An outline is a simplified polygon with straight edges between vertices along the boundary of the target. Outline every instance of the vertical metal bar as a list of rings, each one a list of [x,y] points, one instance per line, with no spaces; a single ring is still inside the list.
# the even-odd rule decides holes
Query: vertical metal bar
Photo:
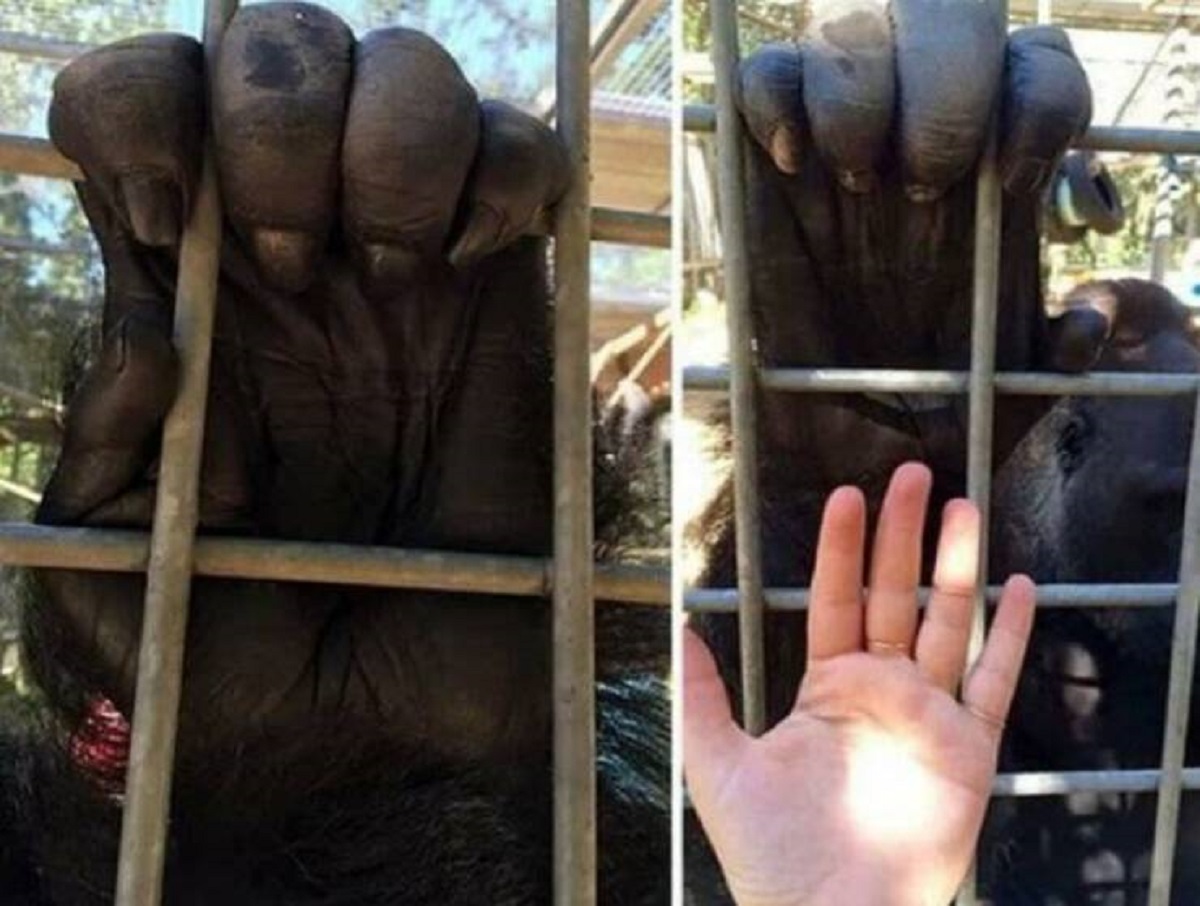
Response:
[[[596,900],[596,834],[592,491],[591,400],[589,365],[590,259],[589,155],[590,151],[590,20],[588,0],[557,0],[557,129],[567,148],[572,166],[571,187],[557,209],[555,242],[554,469],[555,473],[553,635],[554,761],[554,901],[557,906],[592,906]]]
[[[978,172],[974,234],[972,331],[971,364],[968,387],[969,401],[967,495],[980,509],[979,564],[969,651],[969,664],[979,656],[984,640],[993,447],[995,358],[997,309],[1000,275],[1000,252],[1002,228],[1002,191],[997,159],[998,117],[995,110]],[[956,900],[957,906],[973,906],[977,902],[975,868],[973,864]],[[996,15],[1001,23],[1007,23],[1007,0],[996,0]]]
[[[1177,837],[1182,779],[1191,695],[1194,677],[1198,626],[1200,622],[1200,395],[1198,393],[1194,418],[1186,497],[1180,570],[1180,586],[1174,620],[1161,780],[1158,793],[1149,906],[1168,906]]]
[[[993,128],[981,163],[977,187],[973,284],[972,346],[969,388],[968,463],[967,494],[980,510],[981,516],[978,578],[969,657],[973,661],[982,649],[984,631],[992,462],[997,301],[1000,271],[1000,245],[1002,218],[1000,181],[996,159],[996,136]]]
[[[715,73],[718,157],[718,189],[724,258],[725,295],[730,351],[730,397],[733,456],[737,576],[743,700],[743,721],[747,732],[757,736],[765,730],[764,612],[758,485],[757,425],[755,407],[755,363],[753,357],[744,212],[745,197],[741,126],[735,104],[734,84],[739,57],[736,0],[710,0],[712,23],[712,56]]]
[[[199,191],[182,240],[175,307],[174,337],[180,358],[181,380],[179,395],[166,419],[147,582],[116,896],[116,906],[157,906],[161,897],[192,567],[202,443],[221,242],[221,213],[211,142],[206,140]],[[211,73],[221,35],[236,6],[235,0],[207,0],[204,33],[206,71]]]

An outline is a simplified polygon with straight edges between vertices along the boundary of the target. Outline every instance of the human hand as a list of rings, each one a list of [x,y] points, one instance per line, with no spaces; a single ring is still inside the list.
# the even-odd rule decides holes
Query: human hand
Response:
[[[977,568],[979,513],[970,502],[955,499],[945,508],[930,603],[922,621],[917,614],[921,540],[932,477],[926,467],[908,463],[895,472],[880,515],[863,607],[865,503],[857,488],[839,488],[828,500],[821,530],[809,612],[807,668],[792,713],[759,739],[744,734],[733,721],[726,692],[707,647],[690,630],[685,633],[683,693],[685,774],[693,801],[739,906],[856,906],[941,906],[949,901],[969,866],[995,775],[998,745],[1033,621],[1034,588],[1028,577],[1014,576],[1006,585],[983,652],[963,681],[961,701],[954,696],[966,662]]]

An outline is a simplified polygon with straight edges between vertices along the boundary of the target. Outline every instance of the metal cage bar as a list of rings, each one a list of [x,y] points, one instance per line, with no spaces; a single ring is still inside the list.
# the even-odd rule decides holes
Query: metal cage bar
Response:
[[[775,368],[762,370],[759,377],[762,388],[775,391],[805,393],[900,393],[965,394],[969,391],[970,372],[938,370],[865,369],[839,368],[817,369]],[[997,372],[994,376],[995,391],[1002,395],[1102,396],[1159,396],[1192,394],[1200,387],[1200,375],[1179,373],[1097,372],[1082,375],[1073,375],[1048,372]],[[683,369],[684,389],[725,393],[730,385],[729,369],[723,366],[691,366]]]
[[[1002,219],[1002,192],[997,158],[998,111],[993,110],[977,178],[972,279],[971,355],[968,388],[967,495],[979,509],[978,569],[967,663],[974,663],[983,649],[986,617],[986,583],[990,530],[993,448],[997,306],[999,292]],[[955,898],[958,906],[973,906],[977,901],[975,865],[974,860]],[[1007,0],[995,0],[996,17],[1002,24],[1007,20]]]
[[[556,126],[568,152],[572,173],[570,187],[557,208],[554,250],[555,286],[554,417],[554,562],[553,627],[554,901],[557,906],[592,906],[596,901],[596,782],[594,628],[592,557],[592,450],[589,354],[590,294],[590,33],[589,0],[557,0]]]
[[[1173,606],[1180,592],[1180,585],[1163,583],[1098,585],[1065,583],[1038,586],[1038,609],[1123,607],[1152,608]],[[696,588],[683,592],[684,611],[699,613],[731,613],[736,611],[737,590],[730,588]],[[772,610],[799,611],[807,608],[810,597],[809,589],[776,587],[763,590],[767,607]],[[985,600],[990,605],[998,602],[1002,586],[987,586],[984,590]],[[920,605],[924,607],[930,592],[927,587],[918,591]]]
[[[1200,395],[1197,395],[1189,462],[1180,565],[1179,592],[1175,608],[1160,781],[1156,806],[1156,817],[1151,868],[1149,906],[1169,906],[1171,881],[1176,847],[1186,740],[1196,659],[1197,631],[1200,620]]]
[[[221,208],[211,137],[206,138],[195,208],[182,238],[175,305],[174,342],[180,358],[180,388],[164,424],[160,471],[153,522],[136,685],[116,893],[116,906],[156,906],[161,900],[189,600],[192,581],[193,544],[197,523],[200,469],[221,247]],[[205,0],[204,43],[207,73],[213,73],[217,50],[226,25],[236,8],[236,0]]]
[[[250,538],[202,537],[195,539],[194,574],[202,577],[423,589],[433,591],[549,597],[553,590],[552,560],[544,558]],[[145,572],[148,560],[148,535],[143,532],[12,523],[0,525],[0,565],[90,570],[101,572]],[[595,590],[600,601],[666,607],[670,601],[669,577],[662,567],[602,562],[595,567]]]
[[[718,128],[718,190],[724,246],[726,304],[730,354],[730,396],[733,455],[736,555],[741,671],[743,690],[743,723],[748,733],[759,735],[766,729],[765,691],[764,608],[760,534],[755,371],[752,343],[744,211],[745,190],[742,163],[742,138],[733,82],[739,59],[736,0],[709,0],[712,23],[712,56],[715,69]]]

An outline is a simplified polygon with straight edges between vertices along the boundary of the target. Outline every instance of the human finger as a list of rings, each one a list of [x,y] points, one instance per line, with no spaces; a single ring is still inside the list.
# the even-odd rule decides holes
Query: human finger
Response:
[[[867,652],[908,656],[911,651],[917,620],[917,591],[920,578],[922,542],[927,505],[932,483],[932,474],[926,466],[913,462],[899,466],[894,472],[884,499],[874,540],[868,584],[865,635]]]
[[[842,487],[833,492],[826,503],[820,531],[808,613],[808,663],[862,650],[863,620],[862,592],[865,533],[865,500],[858,488]]]
[[[979,659],[972,667],[963,686],[962,701],[967,710],[998,733],[1004,726],[1016,687],[1033,623],[1035,602],[1035,586],[1027,576],[1016,575],[1006,582],[997,611]]]
[[[694,795],[702,799],[723,771],[732,761],[737,749],[746,738],[733,719],[727,691],[708,647],[689,626],[683,629],[683,674],[682,678],[683,758],[687,781]]]
[[[932,682],[953,695],[963,672],[968,648],[977,573],[980,517],[977,507],[968,500],[958,499],[949,502],[944,509],[931,595],[917,637],[915,659],[920,670]]]

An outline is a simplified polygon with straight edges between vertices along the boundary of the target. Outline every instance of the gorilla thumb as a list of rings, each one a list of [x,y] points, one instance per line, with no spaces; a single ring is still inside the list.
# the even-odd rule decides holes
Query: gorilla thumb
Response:
[[[122,319],[106,337],[98,359],[70,402],[61,456],[44,494],[36,519],[43,524],[64,524],[83,520],[92,510],[129,490],[149,466],[161,423],[175,396],[179,364],[164,325],[144,313],[134,312]]]

